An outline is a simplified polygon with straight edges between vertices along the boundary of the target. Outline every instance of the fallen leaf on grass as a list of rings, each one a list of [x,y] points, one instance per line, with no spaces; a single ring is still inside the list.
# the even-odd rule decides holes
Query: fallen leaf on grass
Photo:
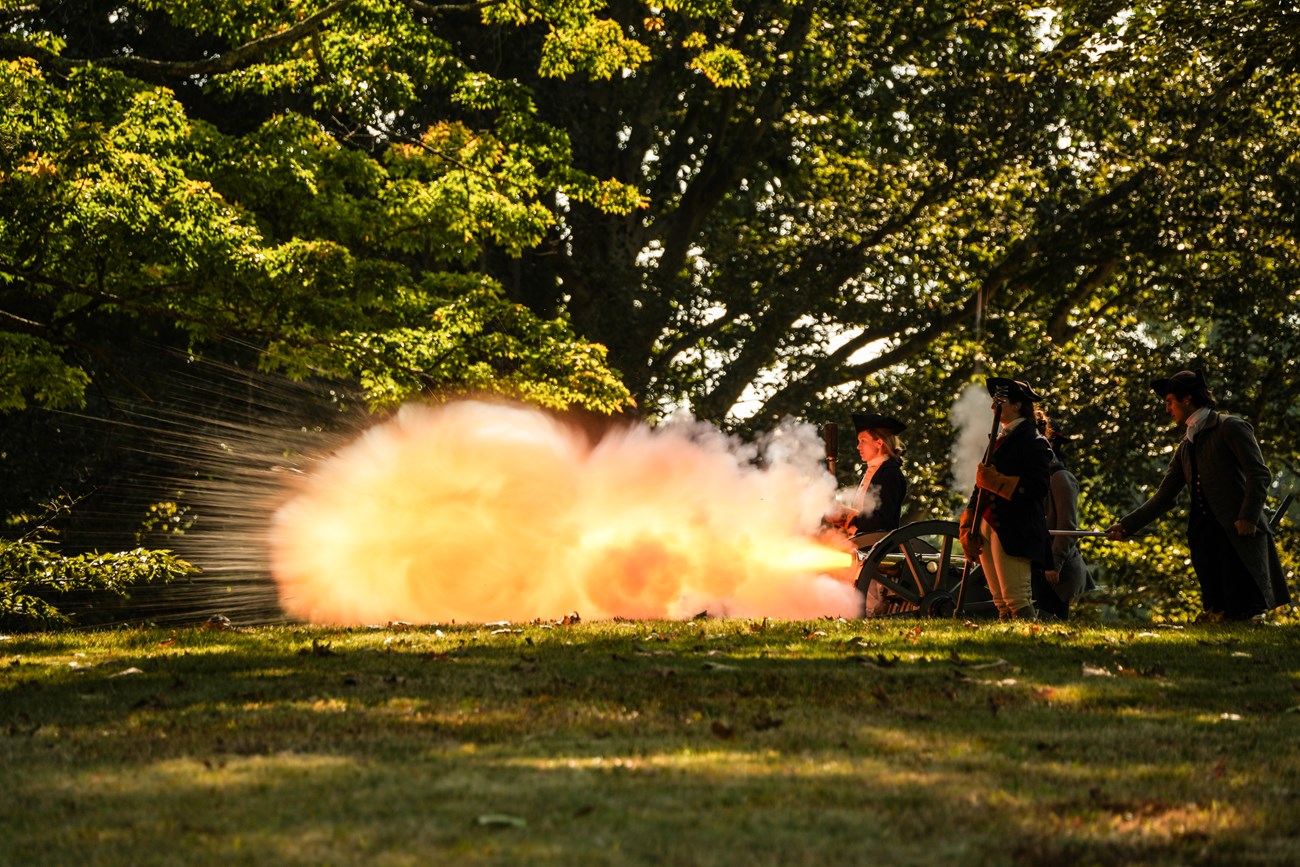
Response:
[[[110,676],[114,678],[118,677],[143,673],[143,671],[137,667],[132,666]]]
[[[520,817],[504,814],[485,814],[477,817],[477,824],[484,826],[509,827],[523,828],[527,826],[527,821]]]
[[[566,626],[579,624],[583,621],[577,611],[573,611],[563,617],[560,621],[560,625]]]
[[[731,739],[734,735],[734,728],[731,726],[719,720],[714,720],[711,725],[712,733],[720,739]]]
[[[1086,676],[1110,677],[1114,675],[1107,669],[1084,662],[1081,667],[1082,675]]]

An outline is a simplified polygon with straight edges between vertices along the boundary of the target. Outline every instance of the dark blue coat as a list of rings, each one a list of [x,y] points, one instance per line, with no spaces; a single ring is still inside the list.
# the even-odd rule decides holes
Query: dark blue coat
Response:
[[[990,463],[1003,475],[1020,477],[1017,486],[1009,501],[987,491],[979,491],[981,513],[987,508],[986,516],[1008,554],[1029,559],[1042,568],[1051,570],[1054,566],[1045,512],[1054,454],[1048,441],[1038,433],[1032,419],[1024,419],[995,447]]]
[[[907,482],[901,470],[901,463],[894,457],[884,461],[877,469],[867,487],[867,501],[877,503],[874,510],[858,514],[851,522],[854,533],[864,533],[886,531],[899,528],[901,519],[901,506],[907,491]]]

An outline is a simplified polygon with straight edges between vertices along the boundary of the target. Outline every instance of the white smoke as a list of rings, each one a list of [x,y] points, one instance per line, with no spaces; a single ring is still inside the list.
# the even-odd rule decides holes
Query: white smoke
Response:
[[[993,420],[992,401],[985,386],[972,383],[966,387],[954,402],[950,415],[950,421],[956,433],[950,459],[952,478],[952,491],[968,495],[974,488],[975,472],[987,449]]]

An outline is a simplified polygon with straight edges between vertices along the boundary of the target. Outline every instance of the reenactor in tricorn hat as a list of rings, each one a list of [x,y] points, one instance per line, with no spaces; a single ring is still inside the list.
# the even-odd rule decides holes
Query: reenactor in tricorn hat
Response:
[[[1049,442],[1036,431],[1033,405],[1042,398],[1026,381],[989,377],[986,384],[993,401],[999,432],[991,446],[988,460],[979,464],[976,475],[976,490],[959,521],[961,544],[968,559],[978,558],[1000,619],[1032,619],[1037,616],[1032,597],[1032,568],[1051,569],[1053,564],[1045,511],[1053,453]]]
[[[1215,411],[1216,402],[1201,370],[1183,370],[1152,382],[1151,387],[1164,401],[1166,411],[1185,431],[1158,489],[1146,503],[1124,517],[1107,531],[1111,539],[1121,539],[1135,532],[1172,507],[1183,488],[1189,489],[1188,542],[1201,592],[1203,609],[1210,617],[1238,620],[1261,619],[1267,611],[1291,601],[1264,509],[1266,493],[1272,478],[1250,425],[1242,419]]]
[[[845,517],[845,529],[852,534],[871,533],[896,529],[900,526],[902,501],[906,495],[908,486],[899,458],[900,448],[897,437],[907,426],[896,418],[875,413],[852,414],[857,437],[857,449],[864,466],[864,473]]]

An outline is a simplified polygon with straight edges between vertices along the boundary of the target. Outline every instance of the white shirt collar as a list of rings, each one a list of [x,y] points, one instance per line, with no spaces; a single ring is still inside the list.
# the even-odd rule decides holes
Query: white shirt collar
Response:
[[[1190,442],[1193,441],[1196,436],[1205,426],[1209,419],[1211,412],[1210,407],[1206,406],[1198,409],[1187,418],[1184,439]]]

